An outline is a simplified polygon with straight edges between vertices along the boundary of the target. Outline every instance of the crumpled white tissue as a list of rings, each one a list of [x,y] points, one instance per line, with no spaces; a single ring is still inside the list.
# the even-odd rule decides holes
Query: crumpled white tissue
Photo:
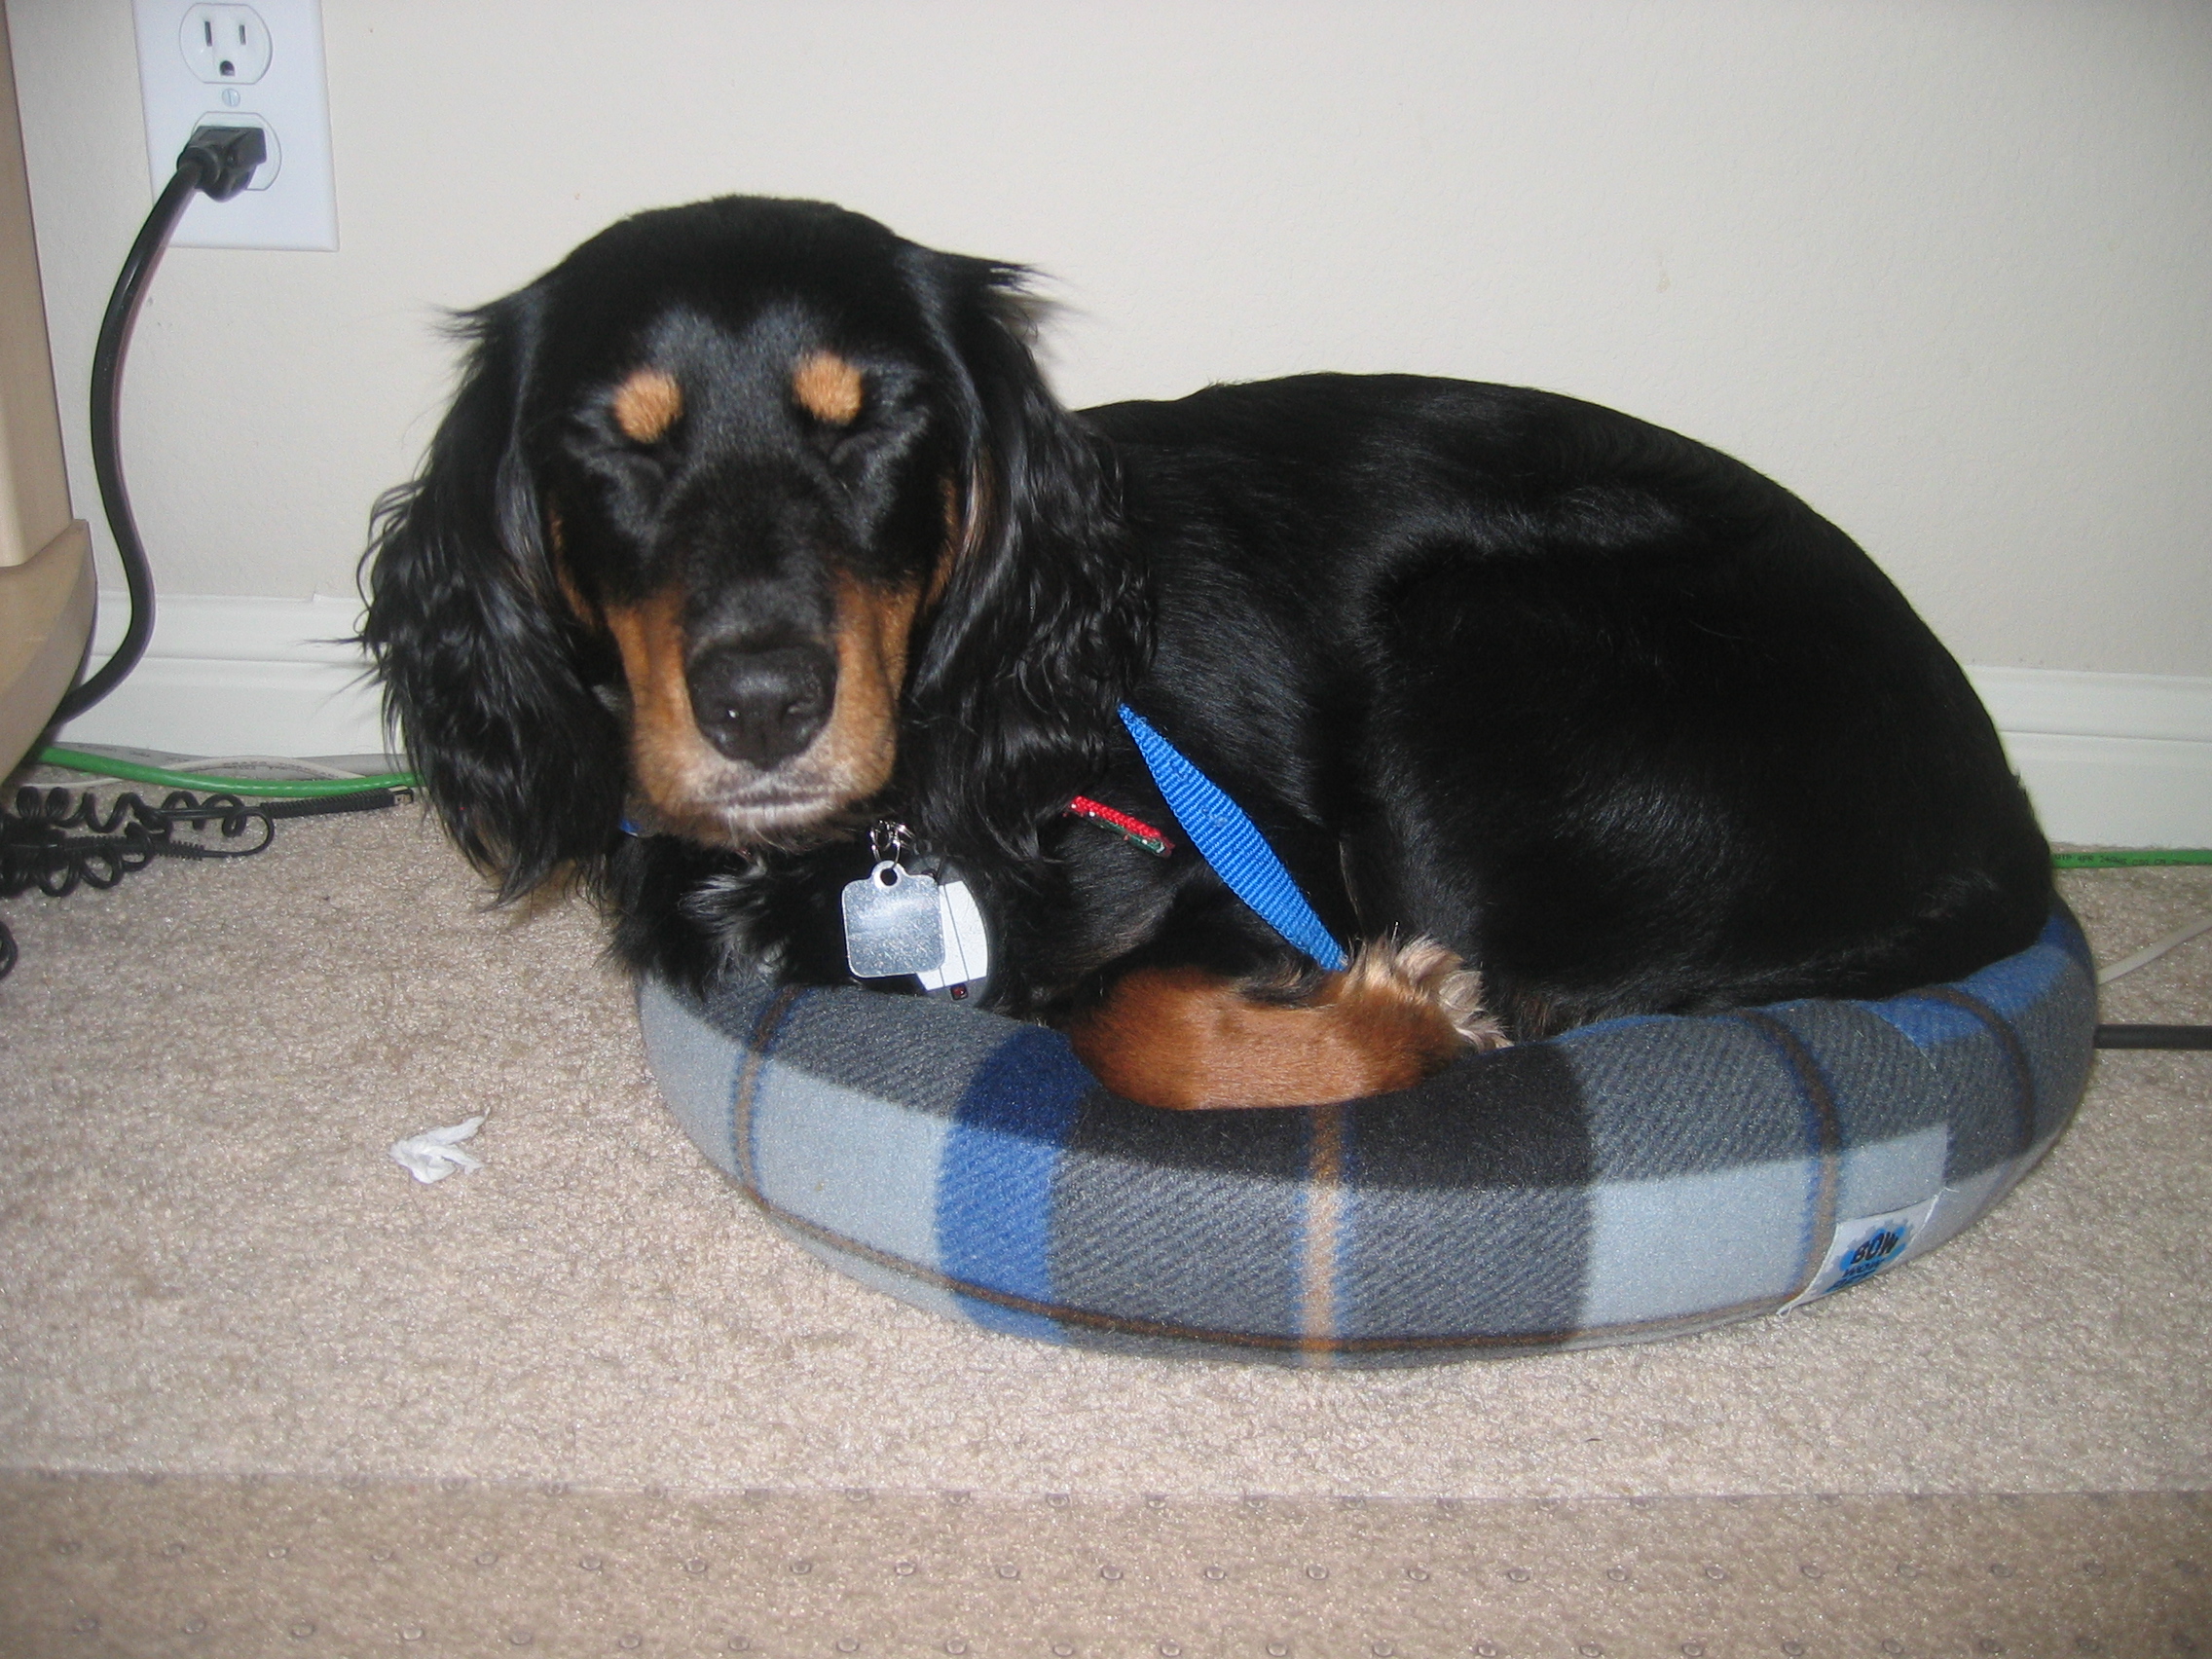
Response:
[[[473,1138],[489,1116],[481,1113],[454,1125],[432,1128],[390,1145],[389,1156],[408,1170],[421,1183],[436,1182],[458,1169],[472,1171],[483,1167],[483,1161],[461,1149],[458,1143]]]

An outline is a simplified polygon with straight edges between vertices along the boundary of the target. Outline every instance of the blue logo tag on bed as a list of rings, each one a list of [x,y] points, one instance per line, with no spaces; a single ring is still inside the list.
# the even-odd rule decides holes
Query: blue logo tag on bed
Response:
[[[1892,1223],[1881,1227],[1861,1238],[1844,1259],[1836,1281],[1838,1285],[1855,1282],[1872,1274],[1899,1255],[1910,1235],[1910,1230],[1902,1224]]]
[[[1838,1223],[1820,1271],[1791,1307],[1862,1281],[1914,1255],[1943,1196],[1937,1196],[1906,1208]]]

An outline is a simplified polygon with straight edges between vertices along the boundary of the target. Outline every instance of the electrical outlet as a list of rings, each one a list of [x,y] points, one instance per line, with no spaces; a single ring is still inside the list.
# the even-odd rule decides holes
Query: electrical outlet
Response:
[[[229,85],[257,83],[267,71],[273,48],[267,25],[250,4],[193,4],[186,13],[180,34],[180,46],[187,62],[204,84]]]
[[[133,0],[150,177],[157,194],[173,175],[176,157],[197,127],[213,124],[257,126],[267,133],[269,155],[244,192],[225,203],[197,197],[178,222],[171,246],[335,250],[338,244],[320,0],[252,0],[251,4],[194,3],[190,0]]]

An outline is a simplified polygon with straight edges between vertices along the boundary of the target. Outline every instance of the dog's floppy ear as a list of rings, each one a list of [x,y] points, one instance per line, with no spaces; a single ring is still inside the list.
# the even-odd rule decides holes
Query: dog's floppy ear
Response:
[[[619,723],[595,694],[581,665],[586,637],[560,593],[546,540],[545,509],[519,440],[518,415],[534,357],[541,297],[527,289],[461,318],[457,330],[474,342],[459,390],[417,477],[378,500],[361,574],[369,606],[361,637],[384,680],[387,715],[451,834],[471,861],[498,877],[502,901],[520,897],[567,866],[595,884],[618,836],[625,772]]]
[[[915,276],[949,357],[960,405],[956,495],[965,532],[957,536],[944,594],[924,640],[909,689],[922,728],[933,736],[916,759],[932,769],[927,795],[961,800],[966,823],[988,825],[1008,852],[1023,858],[1035,853],[1035,803],[1078,790],[1101,769],[1115,706],[1150,652],[1143,577],[1121,528],[1119,471],[1111,447],[1060,404],[1046,385],[1031,349],[1036,314],[1019,267],[914,250],[927,264]]]

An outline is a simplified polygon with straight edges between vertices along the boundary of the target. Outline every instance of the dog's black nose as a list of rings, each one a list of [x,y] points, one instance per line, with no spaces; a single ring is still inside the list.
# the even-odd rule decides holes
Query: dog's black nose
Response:
[[[772,765],[806,748],[827,721],[834,696],[835,661],[823,647],[801,645],[755,650],[723,645],[704,651],[688,668],[687,681],[695,720],[702,734],[724,756],[762,766]]]

